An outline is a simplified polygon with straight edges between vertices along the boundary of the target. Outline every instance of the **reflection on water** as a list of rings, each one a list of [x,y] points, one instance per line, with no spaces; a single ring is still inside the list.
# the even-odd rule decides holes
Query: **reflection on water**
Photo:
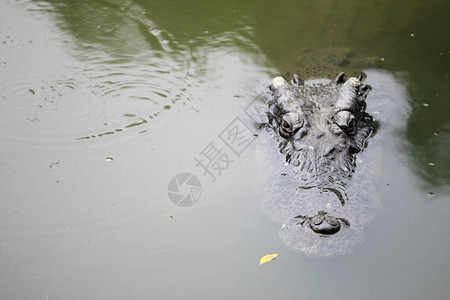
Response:
[[[145,1],[141,0],[71,1],[67,0],[1,2],[0,39],[0,177],[0,298],[96,298],[145,298],[152,295],[192,298],[198,296],[237,298],[296,298],[300,293],[309,299],[328,297],[369,298],[419,298],[448,295],[448,224],[449,146],[448,90],[450,10],[449,1],[382,1],[374,4],[358,1],[269,1]],[[333,77],[342,70],[351,73],[372,68],[386,70],[367,70],[373,77],[373,100],[388,95],[409,101],[409,106],[392,99],[371,113],[383,122],[388,134],[375,136],[382,153],[380,183],[374,188],[383,208],[372,224],[363,229],[365,240],[353,255],[327,260],[311,260],[282,247],[274,224],[260,211],[262,187],[255,167],[257,159],[250,147],[221,181],[205,187],[200,201],[188,209],[175,208],[167,198],[167,183],[174,175],[193,167],[193,157],[232,121],[272,76],[299,73],[304,77]],[[260,255],[276,251],[282,253],[276,261],[257,269]],[[396,111],[396,117],[386,118],[383,111]]]
[[[448,137],[446,133],[448,126],[447,104],[442,99],[448,99],[448,68],[450,64],[448,52],[450,46],[447,38],[449,34],[447,1],[434,0],[425,5],[422,1],[386,2],[377,3],[310,1],[289,1],[283,4],[270,2],[260,5],[258,1],[239,2],[235,1],[220,2],[213,5],[205,1],[188,2],[170,1],[110,1],[105,2],[81,1],[58,1],[36,2],[34,10],[51,13],[58,19],[57,24],[69,34],[64,41],[69,42],[74,39],[79,48],[72,53],[87,65],[83,69],[74,71],[88,81],[86,88],[102,96],[106,94],[119,95],[152,101],[158,104],[170,105],[181,99],[188,101],[193,95],[186,95],[186,88],[204,79],[205,51],[221,47],[234,46],[251,53],[263,52],[269,65],[288,75],[296,72],[306,79],[313,77],[333,77],[342,70],[352,74],[362,69],[379,67],[397,71],[406,71],[409,77],[413,108],[406,135],[411,145],[406,147],[416,165],[415,169],[430,186],[441,187],[449,184]],[[84,138],[121,131],[126,125],[121,128],[111,127],[77,137]],[[161,106],[147,115],[141,115],[132,124],[144,124],[152,114],[161,112]],[[425,102],[430,104],[427,109],[421,105]]]
[[[137,133],[146,133],[151,127],[154,119],[175,105],[187,106],[196,111],[200,110],[199,96],[193,97],[191,90],[220,76],[208,66],[207,60],[215,49],[244,45],[250,49],[252,44],[249,39],[249,27],[242,26],[238,35],[222,32],[210,32],[206,29],[201,35],[192,40],[186,40],[174,35],[164,23],[159,25],[148,17],[154,12],[154,7],[146,7],[132,2],[112,1],[105,3],[98,3],[90,1],[57,1],[53,3],[39,2],[28,10],[38,14],[51,13],[56,17],[56,24],[71,36],[63,35],[63,43],[71,46],[67,48],[76,61],[67,58],[64,62],[65,74],[63,79],[39,83],[43,86],[33,87],[33,95],[44,100],[38,106],[45,109],[50,106],[55,110],[59,110],[59,115],[67,126],[61,135],[68,131],[72,132],[75,140],[85,140],[120,133],[130,128],[139,126]],[[89,115],[76,108],[84,100],[90,109]],[[44,115],[28,117],[31,121],[45,118]],[[75,133],[72,125],[74,121],[78,124]],[[19,85],[16,89],[24,89],[26,85]],[[124,105],[129,109],[125,112],[121,112]],[[66,100],[74,95],[74,99]]]

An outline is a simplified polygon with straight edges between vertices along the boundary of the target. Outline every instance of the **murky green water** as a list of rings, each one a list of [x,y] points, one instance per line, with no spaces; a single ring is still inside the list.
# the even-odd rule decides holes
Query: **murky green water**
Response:
[[[449,75],[450,59],[450,3],[446,1],[380,1],[371,4],[359,1],[96,1],[2,1],[0,10],[0,299],[91,299],[206,298],[321,299],[325,297],[356,299],[446,299],[450,291],[449,233],[450,135]],[[362,229],[364,238],[350,254],[328,257],[311,257],[287,248],[278,236],[279,224],[273,223],[260,209],[263,189],[254,142],[240,152],[232,152],[224,142],[224,131],[274,76],[298,73],[305,79],[334,76],[343,69],[350,74],[364,69],[373,90],[367,101],[369,111],[382,121],[382,128],[371,144],[379,151],[366,153],[380,153],[379,182],[373,183],[381,207],[373,221]],[[184,172],[194,173],[202,183],[201,198],[191,207],[178,207],[169,200],[167,188],[174,175]],[[228,168],[208,174],[196,162],[212,144],[228,155]],[[275,261],[258,267],[259,257],[272,252],[281,253]]]

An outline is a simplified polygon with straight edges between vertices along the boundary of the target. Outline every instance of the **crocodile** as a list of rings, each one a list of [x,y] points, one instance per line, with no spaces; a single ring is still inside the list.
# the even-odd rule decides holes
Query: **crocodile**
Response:
[[[333,80],[313,80],[305,82],[298,76],[294,75],[290,85],[282,76],[274,77],[265,95],[264,121],[260,123],[260,153],[263,157],[264,190],[263,208],[275,221],[282,223],[280,235],[287,245],[308,254],[324,256],[351,252],[355,245],[362,240],[362,226],[371,220],[378,206],[377,201],[372,198],[371,172],[367,167],[359,166],[358,157],[367,147],[370,139],[376,134],[379,124],[366,110],[366,98],[372,87],[364,82],[366,75],[362,73],[345,80],[345,73],[341,73]]]

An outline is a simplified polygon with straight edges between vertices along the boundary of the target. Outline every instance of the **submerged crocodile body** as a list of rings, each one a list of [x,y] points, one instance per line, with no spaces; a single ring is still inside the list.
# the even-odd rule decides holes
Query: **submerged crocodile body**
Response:
[[[370,174],[370,170],[357,166],[357,157],[367,146],[368,141],[377,131],[378,123],[365,111],[366,105],[365,99],[372,87],[361,82],[365,79],[360,75],[344,80],[344,74],[340,73],[334,81],[314,81],[306,84],[295,74],[291,85],[282,76],[273,79],[266,97],[266,117],[260,137],[264,168],[265,188],[263,208],[275,221],[282,223],[280,234],[284,241],[291,247],[306,253],[316,255],[328,255],[350,252],[353,245],[362,239],[362,226],[371,219],[378,204],[371,197],[370,176],[360,176],[361,172],[365,175]]]

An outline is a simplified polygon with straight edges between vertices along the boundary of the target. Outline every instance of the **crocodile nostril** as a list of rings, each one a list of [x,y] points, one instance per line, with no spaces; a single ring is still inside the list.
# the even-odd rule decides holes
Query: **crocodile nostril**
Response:
[[[332,216],[325,216],[320,214],[311,218],[309,226],[314,232],[325,236],[334,234],[341,230],[341,226],[340,221],[336,218]],[[323,221],[325,220],[326,222]]]
[[[320,225],[323,221],[323,217],[319,216],[317,216],[315,217],[310,221],[315,225]]]
[[[328,218],[327,221],[329,225],[333,226],[337,226],[338,224],[338,223],[335,219],[331,218]]]

